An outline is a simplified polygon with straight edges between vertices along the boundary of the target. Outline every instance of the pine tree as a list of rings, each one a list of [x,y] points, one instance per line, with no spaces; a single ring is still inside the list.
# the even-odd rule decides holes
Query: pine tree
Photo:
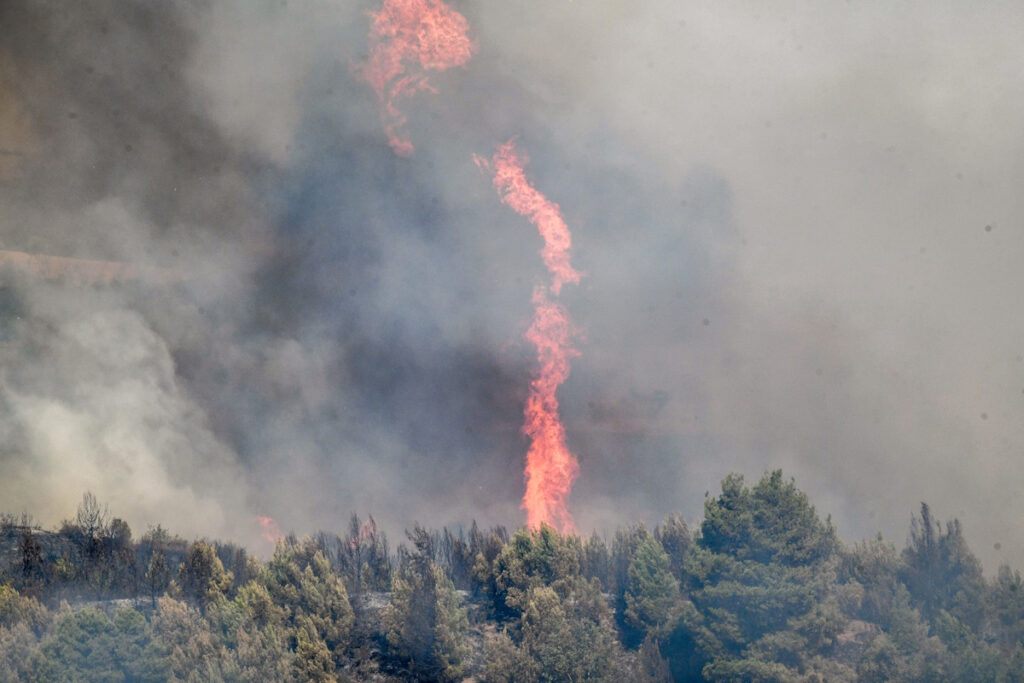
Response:
[[[416,551],[409,556],[409,563],[393,578],[391,599],[383,614],[382,623],[386,632],[386,639],[394,655],[402,663],[408,675],[429,680],[452,681],[460,679],[469,650],[465,640],[468,624],[466,613],[450,579],[433,561],[433,545],[429,533],[417,525],[409,535]]]
[[[628,586],[625,593],[625,621],[643,634],[667,622],[673,607],[679,598],[679,587],[677,581],[671,572],[671,561],[659,542],[651,536],[641,540],[628,571]]]

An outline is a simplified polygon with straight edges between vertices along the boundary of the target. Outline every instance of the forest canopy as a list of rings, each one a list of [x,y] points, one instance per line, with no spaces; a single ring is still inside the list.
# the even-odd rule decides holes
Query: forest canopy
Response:
[[[352,517],[345,532],[283,537],[265,562],[230,542],[181,539],[158,525],[136,538],[129,526],[86,492],[75,516],[52,531],[35,526],[28,515],[3,514],[0,526],[0,680],[217,681],[316,680],[658,681],[679,680],[814,681],[1020,680],[1024,672],[1024,583],[1019,572],[1005,565],[987,579],[957,520],[942,523],[921,503],[902,550],[881,537],[846,544],[793,481],[774,470],[751,486],[735,473],[725,477],[719,494],[706,497],[703,520],[691,527],[677,514],[651,529],[641,524],[618,529],[611,538],[563,534],[547,526],[510,532],[503,527],[433,530],[417,525],[394,547],[372,519]]]

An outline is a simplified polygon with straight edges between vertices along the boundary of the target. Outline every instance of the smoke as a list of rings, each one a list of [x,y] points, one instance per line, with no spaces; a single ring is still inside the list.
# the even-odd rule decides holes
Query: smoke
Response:
[[[66,300],[54,302],[36,299],[32,303],[33,318],[15,329],[18,344],[8,344],[3,355],[4,379],[3,403],[7,412],[2,499],[18,503],[47,520],[59,519],[84,491],[89,489],[119,512],[135,513],[142,502],[158,518],[173,520],[188,534],[231,533],[230,518],[245,505],[244,491],[234,485],[241,475],[228,449],[209,430],[201,410],[185,393],[175,375],[167,344],[135,313],[115,309],[78,314],[66,308]]]
[[[380,119],[380,101],[358,72],[370,55],[371,2],[136,2],[103,0],[82,7],[53,2],[0,4],[0,250],[173,270],[183,281],[164,286],[138,281],[93,287],[5,272],[0,298],[4,360],[0,508],[29,510],[49,523],[71,515],[83,489],[91,489],[137,529],[152,524],[259,543],[258,514],[272,517],[285,529],[340,528],[351,510],[371,513],[390,533],[412,523],[518,522],[525,440],[518,429],[534,359],[526,342],[533,286],[546,278],[539,241],[513,212],[501,210],[470,157],[515,134],[531,155],[531,177],[562,210],[574,235],[574,265],[588,276],[560,296],[586,334],[573,373],[558,393],[569,446],[582,462],[571,509],[581,531],[682,511],[692,520],[725,473],[783,467],[850,539],[881,530],[899,544],[921,499],[942,518],[958,516],[985,563],[1020,562],[1017,450],[1024,422],[1024,333],[1015,298],[1020,288],[1017,179],[1020,175],[1018,7],[871,3],[839,8],[793,1],[768,13],[741,3],[449,3],[467,20],[477,51],[465,67],[430,73],[439,94],[403,100],[403,136],[417,146],[414,157],[396,158]]]
[[[217,303],[216,291],[238,294],[248,256],[240,238],[262,230],[250,211],[245,162],[183,93],[184,72],[195,35],[183,6],[148,7],[134,3],[109,2],[73,8],[53,3],[5,3],[0,10],[3,52],[3,130],[10,119],[25,122],[23,132],[3,141],[18,162],[4,175],[0,205],[3,248],[32,254],[29,268],[7,268],[3,285],[3,431],[7,436],[1,457],[5,474],[0,492],[5,507],[28,509],[49,524],[71,516],[83,490],[91,490],[138,527],[172,520],[183,533],[246,536],[250,530],[238,527],[249,494],[235,451],[213,428],[206,408],[179,372],[175,356],[191,345],[208,345],[218,334],[203,306]],[[177,284],[166,273],[182,273],[185,283]]]

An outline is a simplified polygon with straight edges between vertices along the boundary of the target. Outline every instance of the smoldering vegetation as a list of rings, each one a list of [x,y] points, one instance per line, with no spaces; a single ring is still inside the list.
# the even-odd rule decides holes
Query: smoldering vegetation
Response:
[[[90,285],[3,268],[0,296],[0,502],[56,524],[81,490],[93,490],[138,529],[162,519],[184,533],[260,543],[255,514],[271,515],[286,529],[332,528],[353,509],[371,512],[393,535],[415,521],[517,525],[525,440],[518,431],[533,358],[521,337],[530,317],[530,290],[544,273],[533,228],[502,206],[471,158],[518,134],[533,182],[559,204],[574,233],[573,262],[586,276],[562,298],[585,334],[560,398],[570,444],[583,468],[570,503],[580,528],[607,531],[641,518],[651,525],[674,509],[697,517],[704,493],[731,469],[755,475],[780,465],[795,473],[846,534],[901,536],[918,499],[936,500],[979,534],[978,552],[989,567],[1020,557],[1015,471],[1022,377],[1010,291],[1020,290],[1009,261],[1020,245],[1007,229],[1016,209],[991,176],[1020,170],[994,150],[1016,148],[969,116],[954,118],[961,75],[914,25],[921,20],[965,55],[1008,53],[1003,34],[984,30],[1010,9],[991,8],[954,27],[939,10],[917,7],[892,22],[875,6],[820,14],[795,6],[790,28],[731,4],[714,13],[657,2],[632,10],[607,6],[451,3],[468,18],[478,49],[470,63],[432,78],[440,94],[422,93],[403,103],[416,155],[398,159],[387,146],[376,98],[354,69],[366,55],[369,2],[45,2],[0,5],[0,249],[166,269],[182,276],[171,284],[144,279]],[[970,91],[985,103],[1007,75],[990,68]],[[837,24],[858,29],[832,53],[820,43]],[[856,36],[872,28],[889,51],[885,62]],[[864,92],[891,94],[893,107],[877,112]],[[937,86],[918,92],[920,73]],[[1003,88],[1009,111],[1018,90]]]

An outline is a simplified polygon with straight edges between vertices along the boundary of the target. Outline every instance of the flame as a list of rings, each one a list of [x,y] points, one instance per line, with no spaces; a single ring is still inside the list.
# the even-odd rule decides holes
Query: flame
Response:
[[[524,168],[530,159],[516,150],[514,138],[500,147],[490,163],[475,155],[475,162],[482,168],[493,168],[494,176],[493,183],[501,195],[504,203],[536,225],[545,243],[541,253],[543,261],[552,275],[551,291],[558,296],[564,283],[578,283],[582,275],[569,264],[569,250],[571,246],[571,233],[561,216],[559,206],[534,188],[526,178]]]
[[[349,545],[350,549],[355,550],[362,541],[374,538],[377,534],[377,528],[376,523],[372,517],[363,522],[359,529],[357,536],[349,539]]]
[[[262,529],[261,536],[266,540],[274,545],[283,538],[278,525],[275,520],[267,516],[256,515],[256,520]]]
[[[381,103],[386,132],[391,146],[399,156],[410,156],[414,150],[413,143],[400,133],[407,119],[396,105],[400,99],[409,97],[420,91],[438,92],[428,81],[427,70],[441,71],[466,64],[476,48],[468,36],[469,25],[465,17],[439,0],[385,0],[379,11],[371,13],[372,21],[370,36],[371,48],[369,58],[359,69],[361,77],[372,86]]]
[[[533,187],[526,177],[524,167],[528,159],[516,150],[514,139],[500,146],[491,161],[474,156],[477,166],[494,172],[493,182],[504,203],[534,223],[545,242],[541,255],[552,277],[551,286],[535,286],[532,298],[535,310],[533,320],[524,337],[537,348],[538,370],[532,381],[524,410],[523,432],[531,439],[525,467],[526,490],[522,502],[529,527],[537,528],[544,522],[566,532],[575,531],[573,520],[567,508],[567,500],[579,469],[578,462],[567,446],[564,427],[560,421],[557,389],[569,376],[569,359],[580,354],[570,345],[576,331],[564,307],[550,298],[549,293],[557,296],[565,283],[579,283],[581,274],[570,265],[571,234],[562,217],[558,206]]]

